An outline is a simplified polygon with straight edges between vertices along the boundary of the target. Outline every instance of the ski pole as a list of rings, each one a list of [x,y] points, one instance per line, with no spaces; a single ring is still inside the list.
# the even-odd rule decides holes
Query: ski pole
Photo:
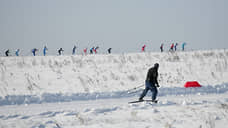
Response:
[[[137,89],[144,86],[144,84],[141,85],[128,90],[127,89],[128,94],[129,92]]]
[[[129,94],[136,93],[138,91],[134,91],[137,89],[145,85],[143,83],[142,85],[129,89],[121,93],[121,95],[125,94],[125,93]]]
[[[132,89],[136,89],[144,86],[144,84],[143,84],[139,86]]]

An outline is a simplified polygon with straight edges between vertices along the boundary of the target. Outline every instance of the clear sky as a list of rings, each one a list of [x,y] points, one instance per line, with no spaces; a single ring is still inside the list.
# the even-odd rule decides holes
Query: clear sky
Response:
[[[177,43],[187,42],[186,49],[215,49],[228,48],[228,0],[0,0],[0,50],[1,56],[6,49],[10,49],[12,55],[17,48],[22,49],[22,54],[27,55],[35,47],[40,49],[40,54],[45,44],[51,54],[56,54],[58,48],[62,47],[65,51],[64,54],[70,54],[74,44],[78,47],[77,52],[81,52],[84,47],[100,46],[99,52],[105,52],[111,46],[114,53],[133,52],[139,52],[142,46],[147,44],[146,51],[159,51],[159,47],[161,43],[165,44],[166,51],[172,42]]]

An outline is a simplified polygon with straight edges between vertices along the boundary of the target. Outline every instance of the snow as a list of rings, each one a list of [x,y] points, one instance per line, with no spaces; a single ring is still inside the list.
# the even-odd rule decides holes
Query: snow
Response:
[[[206,51],[196,51],[168,53],[139,53],[117,54],[102,55],[102,54],[93,55],[57,56],[39,56],[33,57],[29,56],[15,57],[0,57],[0,127],[5,128],[19,127],[40,128],[54,128],[89,127],[93,128],[108,127],[143,127],[148,128],[152,127],[175,128],[220,128],[228,125],[228,50],[208,50]],[[128,104],[129,101],[137,100],[142,91],[147,71],[155,63],[160,63],[159,74],[159,81],[160,85],[158,98],[159,100],[158,104],[153,104],[149,102],[144,102],[133,104]],[[185,81],[197,81],[203,86],[200,88],[184,88]],[[150,99],[152,93],[148,92],[146,99]]]

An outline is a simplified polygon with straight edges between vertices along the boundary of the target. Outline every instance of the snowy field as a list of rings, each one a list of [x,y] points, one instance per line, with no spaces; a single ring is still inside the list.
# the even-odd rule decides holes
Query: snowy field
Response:
[[[119,127],[130,128],[154,128],[152,127],[164,128],[226,128],[228,124],[228,50],[209,50],[207,51],[175,52],[176,53],[133,53],[125,54],[97,55],[89,55],[85,56],[81,55],[71,56],[39,56],[33,57],[29,56],[19,57],[0,57],[0,128],[73,128],[77,127],[102,128],[114,128]],[[148,102],[144,102],[135,104],[128,104],[129,101],[137,100],[142,91],[147,71],[156,62],[160,63],[159,74],[159,81],[160,85],[158,98],[159,100],[158,104],[152,104]],[[189,88],[185,89],[183,86],[186,81],[194,81],[196,80],[203,86],[200,88],[191,89]],[[150,99],[152,93],[148,92],[146,99]]]

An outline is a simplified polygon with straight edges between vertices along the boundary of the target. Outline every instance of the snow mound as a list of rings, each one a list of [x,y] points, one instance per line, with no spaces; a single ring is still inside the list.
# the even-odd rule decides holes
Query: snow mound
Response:
[[[156,63],[160,63],[159,74],[159,82],[161,86],[161,91],[168,93],[183,94],[183,86],[186,81],[198,81],[202,86],[207,86],[208,92],[212,87],[212,92],[215,92],[216,85],[218,86],[216,91],[224,91],[221,86],[227,86],[228,80],[228,50],[211,50],[207,51],[201,51],[166,53],[136,53],[122,54],[100,55],[95,55],[57,56],[39,56],[33,57],[29,56],[15,57],[0,57],[0,104],[16,104],[16,102],[24,103],[43,102],[55,102],[65,100],[83,100],[83,97],[92,99],[101,98],[114,97],[130,89],[143,85],[146,75],[148,69]],[[205,92],[203,89],[197,93]],[[171,88],[178,88],[174,90]],[[180,92],[175,92],[176,90]]]

